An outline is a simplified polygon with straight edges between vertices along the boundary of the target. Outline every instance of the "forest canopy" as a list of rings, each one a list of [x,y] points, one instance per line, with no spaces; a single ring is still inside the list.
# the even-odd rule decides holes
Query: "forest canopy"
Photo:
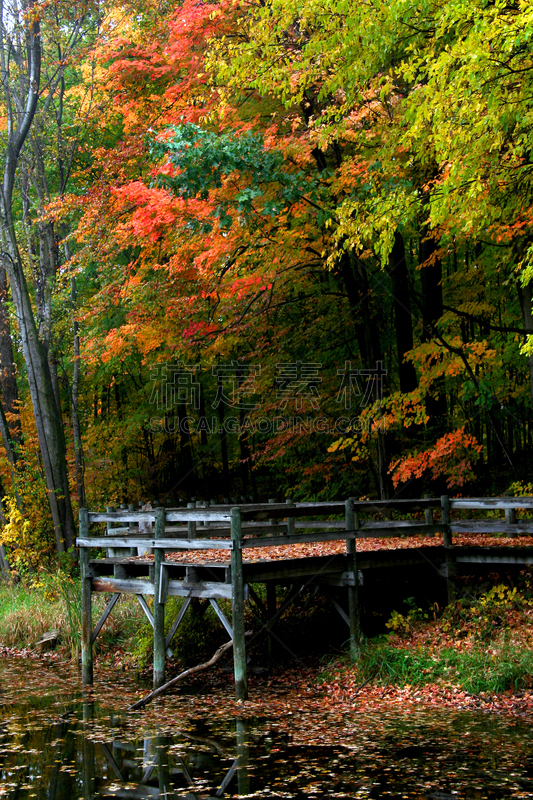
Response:
[[[530,491],[533,381],[533,9],[528,2],[327,0],[104,3],[17,0],[3,5],[0,34],[2,168],[0,290],[1,477],[5,554],[13,561],[33,547],[34,559],[73,546],[76,509],[134,502],[286,496],[298,499]]]

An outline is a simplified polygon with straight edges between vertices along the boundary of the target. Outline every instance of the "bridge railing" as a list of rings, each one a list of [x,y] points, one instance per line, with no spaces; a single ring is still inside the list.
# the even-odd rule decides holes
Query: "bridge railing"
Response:
[[[108,555],[139,554],[155,549],[170,550],[232,549],[235,545],[231,532],[232,508],[239,508],[241,523],[239,546],[245,548],[354,539],[442,535],[445,546],[452,546],[454,534],[466,533],[510,536],[533,535],[533,497],[453,498],[444,497],[385,501],[338,501],[330,502],[247,504],[234,507],[227,505],[181,509],[153,509],[142,511],[126,510],[82,513],[86,523],[80,523],[79,547],[106,548]],[[103,534],[89,535],[89,524],[105,522],[106,530]],[[163,529],[159,536],[155,537],[154,526],[158,514],[162,518]],[[353,525],[347,521],[347,502],[353,503]],[[518,515],[521,510],[532,513],[532,518],[525,519]],[[475,511],[474,519],[463,518],[466,511]],[[483,511],[490,512],[492,517],[478,518]],[[392,519],[392,513],[399,514],[403,519]],[[503,513],[500,518],[494,517],[495,510]],[[454,518],[454,512],[461,514],[461,518]],[[440,518],[435,519],[436,510]]]

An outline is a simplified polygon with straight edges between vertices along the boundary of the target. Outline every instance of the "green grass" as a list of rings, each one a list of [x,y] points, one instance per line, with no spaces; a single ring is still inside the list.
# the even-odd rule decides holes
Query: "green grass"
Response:
[[[487,652],[486,648],[476,648],[465,652],[447,648],[433,654],[424,649],[411,650],[395,647],[386,641],[378,640],[364,644],[361,653],[361,659],[357,666],[362,681],[371,678],[379,684],[408,685],[423,685],[429,683],[439,683],[456,686],[471,693],[477,694],[481,692],[495,693],[526,688],[533,685],[533,651],[503,642],[493,646],[494,654]]]
[[[32,647],[46,632],[59,629],[59,645],[65,654],[75,658],[79,655],[81,634],[81,596],[79,580],[60,573],[41,573],[32,583],[0,583],[0,644],[7,647],[23,648]],[[143,613],[134,597],[121,597],[97,639],[97,651],[105,652],[132,639],[144,619]],[[93,600],[93,619],[98,619],[108,600],[108,596],[100,595]]]

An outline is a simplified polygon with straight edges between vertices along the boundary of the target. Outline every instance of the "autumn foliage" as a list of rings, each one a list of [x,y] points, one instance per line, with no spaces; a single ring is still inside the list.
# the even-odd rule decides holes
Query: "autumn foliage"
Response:
[[[50,100],[42,88],[33,138],[22,153],[14,208],[26,273],[49,358],[63,417],[70,487],[74,497],[85,486],[89,506],[159,497],[171,500],[282,495],[305,498],[506,490],[513,480],[529,480],[533,376],[531,290],[532,223],[530,41],[533,23],[530,7],[448,2],[431,8],[422,3],[350,4],[209,2],[186,0],[180,5],[138,1],[84,11],[82,44],[60,63],[64,80]],[[47,224],[54,250],[53,268],[40,283],[37,277]],[[14,348],[21,405],[29,409],[29,389],[20,353]],[[6,492],[14,497],[14,472],[7,459],[1,469]],[[37,154],[36,141],[44,130],[58,152]],[[62,27],[43,17],[48,42]],[[51,50],[45,52],[46,75],[55,75]],[[51,168],[61,155],[62,174]],[[57,21],[67,12],[57,5]]]

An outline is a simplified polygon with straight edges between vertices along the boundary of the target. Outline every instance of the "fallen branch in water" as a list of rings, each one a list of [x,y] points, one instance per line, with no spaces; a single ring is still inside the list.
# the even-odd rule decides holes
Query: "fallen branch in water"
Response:
[[[156,689],[127,708],[127,710],[137,710],[143,707],[179,681],[199,672],[207,669],[212,666],[229,650],[233,647],[233,639],[220,647],[208,661],[190,668],[179,674],[162,686]],[[246,631],[245,637],[251,636],[253,631]]]
[[[352,696],[356,696],[364,687],[374,679],[377,674],[377,669],[371,676],[358,686],[356,688],[354,691]]]

